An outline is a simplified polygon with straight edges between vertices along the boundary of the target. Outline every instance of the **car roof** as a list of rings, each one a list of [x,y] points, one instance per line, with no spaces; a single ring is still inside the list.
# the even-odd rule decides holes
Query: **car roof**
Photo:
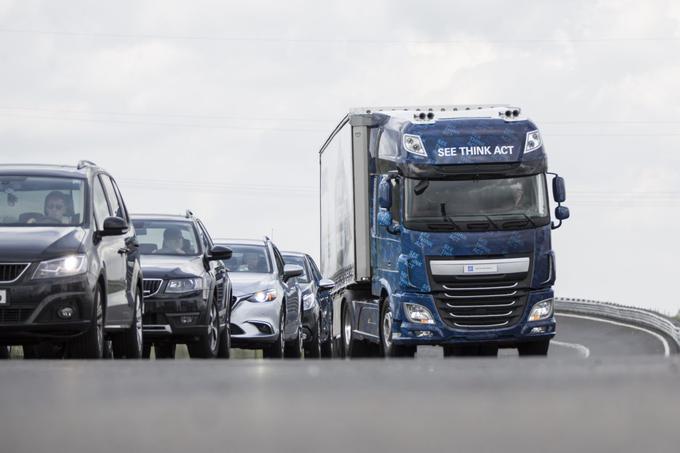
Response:
[[[213,239],[213,243],[221,245],[227,245],[231,244],[236,245],[252,245],[265,246],[267,242],[263,239]]]
[[[44,176],[67,177],[85,179],[89,173],[95,169],[102,171],[104,170],[97,167],[88,166],[81,168],[77,168],[76,166],[60,165],[36,164],[0,164],[0,174],[11,175],[27,175]]]
[[[194,218],[186,217],[185,215],[173,214],[145,214],[131,214],[132,220],[166,220],[178,221],[193,222]]]

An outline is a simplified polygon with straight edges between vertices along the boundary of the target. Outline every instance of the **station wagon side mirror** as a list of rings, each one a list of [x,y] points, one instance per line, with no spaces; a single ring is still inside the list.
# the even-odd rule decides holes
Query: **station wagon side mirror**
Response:
[[[230,248],[220,245],[215,245],[210,249],[208,259],[211,260],[226,260],[230,259],[232,255],[232,251]]]
[[[294,277],[297,277],[303,274],[304,271],[302,267],[298,265],[290,264],[285,264],[284,267],[283,279],[286,281]]]
[[[335,283],[332,279],[322,278],[319,282],[318,284],[319,290],[326,291],[331,290],[335,287]]]

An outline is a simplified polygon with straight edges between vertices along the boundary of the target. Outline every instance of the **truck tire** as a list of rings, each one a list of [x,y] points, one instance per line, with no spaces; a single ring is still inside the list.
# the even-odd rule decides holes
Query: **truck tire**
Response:
[[[155,359],[174,359],[176,351],[176,344],[168,342],[163,342],[161,343],[155,343],[154,345]]]
[[[380,352],[379,356],[386,357],[391,357],[414,358],[418,347],[409,345],[397,345],[393,343],[392,338],[393,317],[390,304],[388,299],[381,300],[381,305],[380,342]]]
[[[550,342],[550,340],[540,340],[542,341],[528,342],[519,344],[517,348],[518,350],[519,356],[547,356]]]
[[[213,300],[208,310],[208,330],[200,337],[198,341],[188,344],[187,347],[191,358],[201,358],[208,359],[217,357],[219,349],[219,317],[217,309]]]
[[[283,307],[280,315],[279,330],[279,334],[275,342],[263,348],[263,357],[271,359],[280,359],[283,357],[285,349],[285,341],[283,333],[284,332],[285,324],[283,309]]]
[[[130,328],[114,336],[112,342],[114,358],[138,359],[143,357],[143,343],[142,320],[142,299],[140,291],[138,289],[135,299],[135,307],[133,313],[133,319]]]
[[[342,318],[341,345],[341,356],[345,358],[358,358],[370,356],[369,346],[362,341],[354,338],[353,330],[353,310],[351,301],[345,301]]]
[[[74,339],[70,346],[70,354],[73,358],[88,359],[102,359],[104,352],[104,324],[103,293],[101,285],[96,285],[93,301],[93,322],[91,327],[84,333]]]
[[[0,359],[9,359],[10,357],[10,355],[11,347],[7,345],[0,345]]]

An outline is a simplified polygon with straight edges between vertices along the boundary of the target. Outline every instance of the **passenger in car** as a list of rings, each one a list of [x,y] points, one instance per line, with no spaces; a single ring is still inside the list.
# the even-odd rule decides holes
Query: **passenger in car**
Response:
[[[159,249],[154,252],[156,254],[163,254],[182,255],[186,254],[182,247],[183,247],[183,239],[181,231],[179,228],[172,227],[164,229],[163,240],[163,247]]]

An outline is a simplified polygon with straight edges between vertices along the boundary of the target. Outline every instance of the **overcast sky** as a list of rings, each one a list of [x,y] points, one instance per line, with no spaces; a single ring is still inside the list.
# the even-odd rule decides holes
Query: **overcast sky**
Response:
[[[543,131],[551,169],[566,177],[571,218],[552,237],[558,260],[557,295],[613,301],[675,313],[680,307],[677,291],[679,245],[680,195],[680,1],[575,0],[556,2],[486,0],[468,1],[198,1],[72,1],[0,0],[0,150],[2,162],[74,163],[89,158],[110,171],[118,181],[131,211],[180,213],[190,207],[202,218],[215,237],[256,237],[271,233],[280,248],[307,251],[318,258],[318,148],[349,107],[372,105],[415,105],[468,103],[508,103],[518,105]]]

